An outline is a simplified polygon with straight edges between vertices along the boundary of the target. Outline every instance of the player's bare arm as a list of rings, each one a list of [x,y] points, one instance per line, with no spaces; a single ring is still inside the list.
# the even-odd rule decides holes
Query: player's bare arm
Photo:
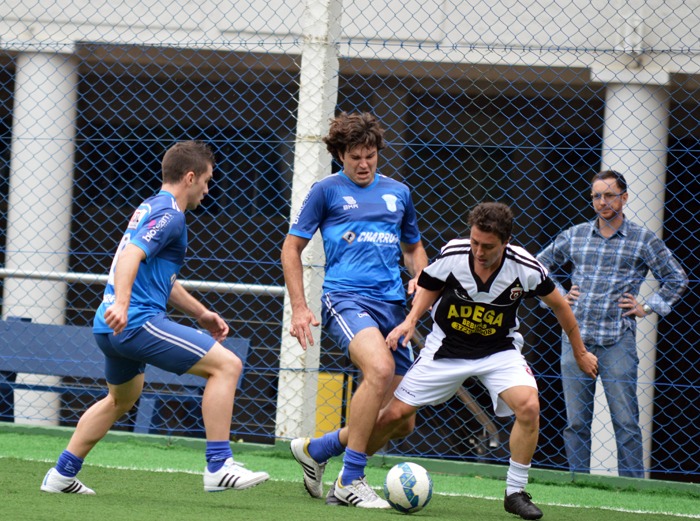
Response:
[[[140,263],[146,258],[146,253],[140,248],[133,244],[127,244],[125,248],[121,251],[115,267],[114,280],[115,301],[106,311],[104,316],[106,324],[114,331],[114,335],[121,333],[125,328],[127,324],[127,316],[133,285],[137,275]]]
[[[551,294],[540,298],[553,310],[558,320],[560,325],[569,338],[577,364],[582,371],[593,379],[597,377],[598,364],[597,357],[588,351],[582,341],[577,321],[568,303],[558,290],[555,289]]]
[[[286,287],[289,293],[292,310],[292,318],[290,330],[290,334],[296,338],[304,350],[307,348],[307,339],[310,345],[314,345],[313,337],[311,332],[310,325],[319,327],[320,323],[309,308],[305,298],[303,280],[303,268],[300,255],[310,240],[290,234],[286,238],[282,248],[281,257]]]
[[[395,351],[398,346],[398,341],[401,336],[404,336],[403,346],[406,347],[408,343],[414,334],[416,325],[421,316],[437,301],[443,290],[431,291],[421,287],[414,300],[412,309],[405,320],[390,332],[386,339],[387,347]]]
[[[211,333],[213,338],[219,342],[223,341],[227,336],[229,329],[228,325],[219,314],[211,311],[189,294],[179,282],[175,280],[168,302],[173,307],[187,315],[196,319],[201,326]]]
[[[412,278],[409,282],[407,291],[410,296],[415,292],[420,289],[417,284],[418,277],[422,271],[428,264],[428,257],[420,239],[418,242],[411,244],[400,242],[404,258],[404,263],[408,271]]]

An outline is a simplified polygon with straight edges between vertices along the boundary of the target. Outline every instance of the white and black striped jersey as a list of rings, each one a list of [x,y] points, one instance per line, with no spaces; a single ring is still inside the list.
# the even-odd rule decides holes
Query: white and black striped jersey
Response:
[[[418,283],[421,287],[433,291],[442,290],[442,294],[432,308],[433,328],[420,355],[437,359],[444,358],[477,359],[510,349],[522,350],[523,338],[518,329],[517,310],[523,298],[549,295],[556,287],[548,274],[548,270],[522,247],[506,245],[501,265],[485,283],[474,273],[474,260],[469,239],[456,239],[447,243],[436,260],[422,271]]]

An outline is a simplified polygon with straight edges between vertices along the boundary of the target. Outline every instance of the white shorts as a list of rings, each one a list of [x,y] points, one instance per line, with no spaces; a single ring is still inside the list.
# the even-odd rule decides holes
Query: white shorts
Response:
[[[419,357],[411,367],[400,383],[394,394],[396,398],[409,405],[417,407],[440,404],[454,396],[464,381],[470,377],[477,377],[482,382],[489,392],[492,400],[494,411],[497,416],[508,416],[515,414],[498,395],[504,391],[515,386],[528,386],[537,389],[536,381],[530,368],[521,353],[513,349],[475,360],[459,359],[441,359],[435,360]]]

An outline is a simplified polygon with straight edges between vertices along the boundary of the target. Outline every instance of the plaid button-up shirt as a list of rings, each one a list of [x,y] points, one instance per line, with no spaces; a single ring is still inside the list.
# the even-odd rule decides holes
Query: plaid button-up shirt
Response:
[[[572,227],[563,232],[537,256],[537,260],[551,270],[571,262],[574,268],[571,277],[572,285],[578,285],[581,293],[577,301],[573,303],[572,308],[579,325],[582,338],[586,345],[612,345],[619,341],[625,332],[636,327],[635,316],[621,316],[630,309],[618,308],[618,301],[625,292],[637,297],[640,288],[650,269],[660,284],[659,289],[645,302],[660,316],[670,312],[672,305],[679,300],[688,283],[686,273],[663,242],[651,231],[625,219],[621,227],[608,239],[599,234],[598,219]],[[556,283],[563,296],[566,292],[560,284]]]

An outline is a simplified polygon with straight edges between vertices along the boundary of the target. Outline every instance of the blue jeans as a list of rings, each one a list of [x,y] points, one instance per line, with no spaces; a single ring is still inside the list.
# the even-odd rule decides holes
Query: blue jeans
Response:
[[[607,399],[616,440],[618,455],[618,474],[625,477],[644,478],[642,439],[639,423],[639,409],[636,391],[637,383],[637,370],[639,361],[636,348],[635,331],[631,330],[617,344],[609,346],[586,346],[588,350],[598,357],[598,374],[601,379]],[[570,471],[575,472],[590,473],[591,441],[591,430],[596,382],[578,368],[569,341],[565,338],[562,344],[561,366],[567,417],[567,425],[564,431],[564,440]]]

